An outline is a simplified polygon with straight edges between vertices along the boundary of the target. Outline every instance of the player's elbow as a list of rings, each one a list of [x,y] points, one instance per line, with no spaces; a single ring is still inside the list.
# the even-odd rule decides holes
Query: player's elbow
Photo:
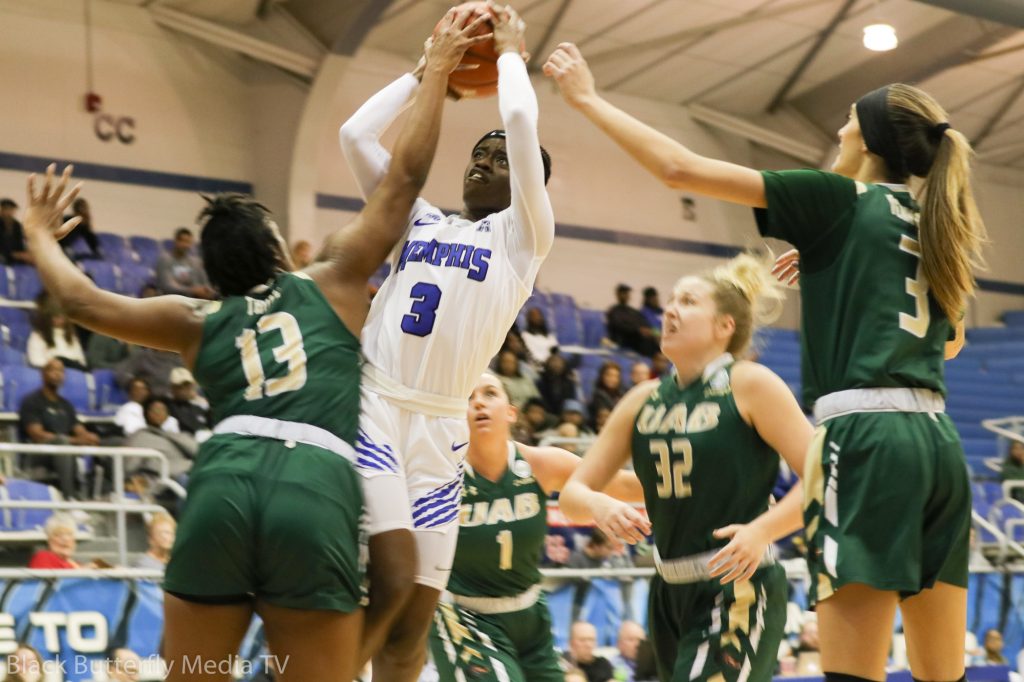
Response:
[[[358,144],[361,136],[357,127],[353,125],[352,119],[347,120],[339,129],[339,140],[342,150],[353,150]]]

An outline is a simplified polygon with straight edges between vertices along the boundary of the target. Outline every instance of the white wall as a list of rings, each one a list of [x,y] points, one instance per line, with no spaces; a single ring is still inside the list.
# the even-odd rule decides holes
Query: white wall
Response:
[[[83,97],[87,90],[83,4],[82,0],[0,0],[0,92],[5,93],[1,151],[229,180],[252,181],[254,158],[251,140],[254,120],[249,104],[251,66],[234,55],[201,44],[155,26],[145,9],[119,3],[93,1],[94,90],[102,96],[104,112],[136,119],[136,141],[132,145],[100,141],[93,132],[93,116],[84,110]],[[192,224],[202,203],[195,193],[90,181],[82,194],[90,200],[98,229],[167,237],[177,225]],[[24,193],[23,172],[0,171],[0,192],[21,201]]]

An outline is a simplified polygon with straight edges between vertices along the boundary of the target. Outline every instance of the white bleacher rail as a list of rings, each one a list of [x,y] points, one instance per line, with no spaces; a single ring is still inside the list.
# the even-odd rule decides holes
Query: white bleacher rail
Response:
[[[116,515],[117,540],[119,560],[122,565],[127,564],[127,513],[140,514],[165,511],[162,506],[138,503],[125,499],[124,480],[124,457],[131,457],[158,461],[158,482],[170,490],[180,499],[186,496],[184,488],[170,477],[169,465],[165,455],[155,449],[147,448],[65,445],[49,445],[18,443],[0,443],[0,454],[7,453],[28,455],[81,456],[108,457],[113,461],[113,493],[111,502],[71,502],[4,500],[0,499],[0,509],[27,509],[74,510],[104,512],[112,512]]]
[[[1000,552],[1001,558],[1005,558],[1008,550],[1011,550],[1021,558],[1024,558],[1024,546],[1010,538],[1005,532],[996,525],[983,517],[976,511],[972,510],[972,521],[983,529],[989,532],[995,537],[1000,548]]]
[[[565,448],[566,445],[571,446],[583,446],[582,450],[584,450],[595,442],[597,436],[588,436],[575,438],[571,438],[556,436],[548,436],[541,440],[537,445],[542,447],[551,446],[562,447],[566,449],[572,448]],[[583,452],[578,453],[582,456]]]
[[[1024,416],[1017,415],[983,420],[981,424],[987,430],[1012,441],[1016,441],[1024,443]]]

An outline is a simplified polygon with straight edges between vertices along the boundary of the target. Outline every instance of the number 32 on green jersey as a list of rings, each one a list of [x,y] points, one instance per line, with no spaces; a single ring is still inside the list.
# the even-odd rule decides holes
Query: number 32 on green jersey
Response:
[[[657,493],[660,499],[675,498],[680,499],[692,496],[692,490],[688,478],[693,468],[693,457],[692,446],[688,438],[674,438],[670,441],[663,439],[651,439],[649,443],[651,454],[657,456],[659,460],[654,464],[658,475]],[[673,455],[682,458],[673,460]]]

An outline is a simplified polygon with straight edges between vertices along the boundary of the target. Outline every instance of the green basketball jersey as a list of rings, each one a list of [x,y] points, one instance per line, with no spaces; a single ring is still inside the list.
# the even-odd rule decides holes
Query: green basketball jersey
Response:
[[[633,429],[632,454],[634,470],[642,485],[648,515],[652,523],[656,547],[662,559],[673,559],[707,551],[727,544],[728,540],[713,538],[714,529],[735,523],[748,523],[766,510],[779,468],[779,457],[741,417],[734,401],[731,384],[732,356],[725,354],[708,366],[701,377],[685,387],[678,386],[675,375],[664,378],[640,409]]]
[[[358,338],[349,331],[313,281],[303,273],[282,273],[264,290],[210,304],[204,325],[202,342],[194,373],[211,404],[214,424],[234,415],[249,415],[310,424],[324,429],[350,443],[354,442],[358,426],[361,355]]]
[[[533,475],[529,465],[516,449],[514,443],[509,442],[509,457],[507,470],[496,483],[476,474],[467,464],[464,481],[458,541],[448,588],[452,593],[465,596],[502,597],[519,594],[540,581],[539,565],[547,531],[546,504],[547,496]]]
[[[933,298],[923,277],[917,227],[919,208],[905,185],[864,184],[833,173],[803,170],[763,173],[768,208],[754,211],[762,234],[791,242],[800,252],[802,319],[802,360],[804,401],[809,407],[819,396],[840,390],[873,387],[901,387],[926,388],[946,393],[943,379],[944,343],[951,338],[952,327]]]

